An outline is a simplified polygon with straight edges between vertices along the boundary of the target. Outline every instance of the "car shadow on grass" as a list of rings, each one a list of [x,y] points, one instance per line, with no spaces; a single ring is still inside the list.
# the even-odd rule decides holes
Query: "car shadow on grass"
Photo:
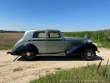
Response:
[[[33,61],[84,61],[81,56],[39,56],[36,58],[37,59]],[[19,57],[16,59],[12,61],[28,61],[23,58],[23,57]],[[96,56],[96,57],[93,61],[101,60],[103,58],[99,56]]]

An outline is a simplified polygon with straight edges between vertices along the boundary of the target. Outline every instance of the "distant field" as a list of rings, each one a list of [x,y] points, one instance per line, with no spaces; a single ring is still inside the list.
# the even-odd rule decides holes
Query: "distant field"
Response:
[[[62,36],[71,37],[81,37],[89,39],[92,39],[94,44],[95,42],[99,48],[100,47],[110,48],[110,29],[106,30],[102,30],[96,31],[89,31],[75,32],[65,32],[61,33],[64,35]],[[23,31],[21,32],[17,31],[19,32],[15,31],[17,32],[13,31],[4,31],[0,30],[0,50],[5,49],[11,49],[14,45],[23,35]]]
[[[11,49],[14,45],[23,35],[23,33],[0,33],[0,50],[3,49]]]

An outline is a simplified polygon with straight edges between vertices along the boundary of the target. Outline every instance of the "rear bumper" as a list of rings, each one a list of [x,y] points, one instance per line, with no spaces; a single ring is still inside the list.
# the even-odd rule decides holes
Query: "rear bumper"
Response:
[[[7,54],[12,54],[12,52],[7,52]]]
[[[10,54],[15,56],[19,56],[21,55],[15,54],[14,54],[11,52],[7,52],[7,54]]]
[[[16,55],[20,55],[12,52],[14,51],[10,52],[7,52],[7,54]]]

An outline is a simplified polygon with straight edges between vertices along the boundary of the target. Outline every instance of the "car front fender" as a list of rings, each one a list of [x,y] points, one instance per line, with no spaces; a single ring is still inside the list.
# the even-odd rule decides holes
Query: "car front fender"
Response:
[[[98,51],[99,53],[98,49],[94,44],[90,43],[87,43],[80,45],[70,50],[71,51],[66,52],[66,55],[77,54],[79,54],[86,49],[91,49],[95,51]]]

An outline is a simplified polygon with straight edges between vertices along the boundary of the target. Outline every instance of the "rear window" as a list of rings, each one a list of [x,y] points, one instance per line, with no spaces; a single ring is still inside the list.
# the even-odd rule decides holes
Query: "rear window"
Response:
[[[36,32],[33,34],[33,38],[45,38],[46,37],[46,33],[44,31],[42,32]]]

